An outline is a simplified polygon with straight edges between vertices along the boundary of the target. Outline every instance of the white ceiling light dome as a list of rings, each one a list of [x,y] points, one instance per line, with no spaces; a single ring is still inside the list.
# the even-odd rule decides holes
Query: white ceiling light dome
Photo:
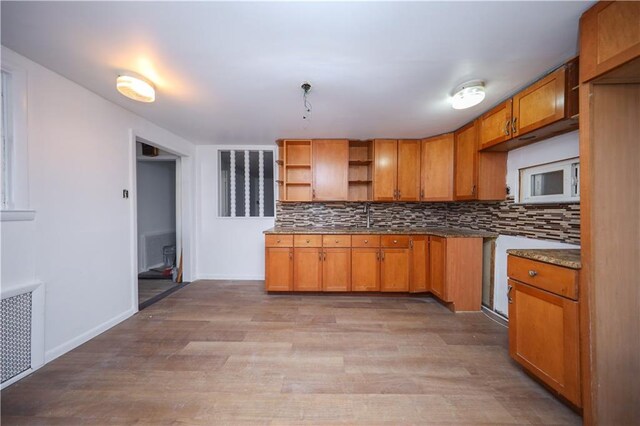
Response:
[[[474,80],[462,84],[455,89],[452,99],[452,107],[455,109],[465,109],[477,105],[485,99],[485,91],[484,82],[480,80]]]
[[[155,88],[151,83],[140,77],[125,74],[117,77],[117,90],[123,95],[131,99],[141,102],[149,103],[155,101]]]

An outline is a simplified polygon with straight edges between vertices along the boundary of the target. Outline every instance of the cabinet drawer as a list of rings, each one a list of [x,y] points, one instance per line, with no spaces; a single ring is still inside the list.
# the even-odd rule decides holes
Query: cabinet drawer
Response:
[[[322,241],[323,247],[351,247],[351,235],[323,235]]]
[[[265,247],[293,247],[293,235],[283,235],[273,234],[271,235],[265,235]]]
[[[352,247],[380,247],[380,235],[352,235]]]
[[[322,247],[322,235],[294,235],[294,247]]]
[[[570,299],[577,300],[578,291],[577,287],[578,281],[578,271],[573,269],[532,260],[510,255],[508,258],[508,274],[509,278],[513,279]]]
[[[381,238],[381,247],[398,248],[408,248],[409,246],[410,236],[400,235],[383,235]]]

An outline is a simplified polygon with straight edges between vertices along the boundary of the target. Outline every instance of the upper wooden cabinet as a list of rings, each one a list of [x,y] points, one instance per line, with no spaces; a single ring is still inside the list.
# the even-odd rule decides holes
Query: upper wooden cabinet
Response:
[[[313,162],[313,187],[312,194],[313,200],[322,201],[344,201],[348,200],[348,182],[349,160],[349,144],[348,140],[314,140],[312,144]]]
[[[477,184],[477,171],[478,149],[477,143],[478,131],[478,127],[474,121],[455,132],[455,155],[454,159],[455,179],[454,191],[456,200],[470,200],[476,198]]]
[[[634,1],[608,1],[598,3],[582,15],[580,22],[580,42],[581,60],[580,81],[585,82],[602,75],[640,56],[640,2]]]
[[[420,171],[420,140],[398,140],[380,139],[374,141],[374,201],[418,201],[420,197],[420,185],[419,181]]]
[[[374,182],[373,199],[376,201],[393,201],[396,199],[397,177],[397,140],[383,139],[374,140]]]
[[[565,114],[565,81],[566,67],[562,67],[517,94],[513,97],[512,108],[512,137],[515,138],[521,134],[525,134],[564,118]]]
[[[279,186],[284,188],[284,196],[280,195],[283,201],[312,201],[312,140],[285,140],[281,142],[284,152],[284,156],[280,156],[283,166],[282,170],[284,174],[280,176]]]
[[[452,201],[454,197],[454,133],[449,133],[422,140],[421,155],[421,199],[424,201]]]
[[[455,157],[454,161],[455,169],[454,191],[456,200],[503,200],[506,196],[506,168],[507,152],[486,152],[478,151],[478,143],[479,131],[481,127],[482,117],[455,132]]]
[[[505,141],[511,138],[512,99],[508,100],[497,106],[483,115],[479,118],[479,143],[481,149],[489,147]]]
[[[573,130],[578,129],[578,57],[570,61],[483,115],[479,119],[479,146],[481,150],[502,151],[507,151]]]

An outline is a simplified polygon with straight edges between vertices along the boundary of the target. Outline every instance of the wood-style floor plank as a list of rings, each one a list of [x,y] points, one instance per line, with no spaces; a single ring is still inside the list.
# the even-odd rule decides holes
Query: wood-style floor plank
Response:
[[[480,314],[453,314],[431,298],[333,295],[266,295],[261,282],[202,281],[193,283],[56,360],[1,392],[2,424],[103,425],[136,424],[144,425],[185,424],[276,425],[302,424],[321,425],[360,424],[372,425],[451,424],[580,424],[581,419],[530,378],[508,356],[507,329]]]

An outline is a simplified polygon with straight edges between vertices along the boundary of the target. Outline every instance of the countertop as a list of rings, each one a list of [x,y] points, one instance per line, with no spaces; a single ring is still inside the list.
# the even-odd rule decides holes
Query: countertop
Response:
[[[362,227],[275,227],[264,231],[264,234],[368,234],[391,235],[421,235],[425,234],[449,238],[471,238],[475,237],[480,238],[495,238],[499,234],[485,231],[458,228],[440,227],[406,228],[388,228],[374,227],[370,228]]]
[[[581,264],[580,249],[508,249],[507,252],[510,255],[516,256],[561,266],[573,269],[581,269]]]

